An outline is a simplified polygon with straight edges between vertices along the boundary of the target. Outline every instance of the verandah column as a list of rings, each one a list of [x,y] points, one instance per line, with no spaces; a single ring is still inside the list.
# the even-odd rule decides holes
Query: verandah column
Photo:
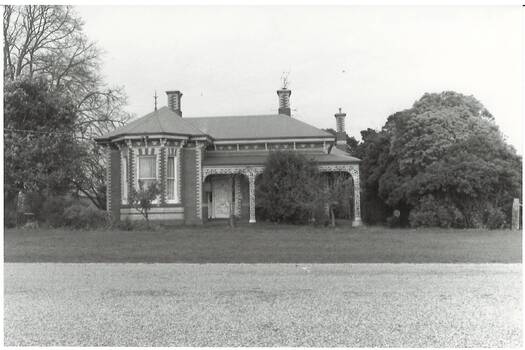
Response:
[[[111,149],[110,145],[107,145],[105,149],[106,163],[106,211],[111,214]]]
[[[237,174],[234,174],[233,178],[234,184],[234,214],[236,217],[240,217],[241,215],[241,177],[240,179],[241,175]]]
[[[354,185],[354,219],[352,223],[353,228],[354,227],[360,226],[362,225],[360,208],[360,180],[359,167],[358,165],[353,168],[351,172],[350,172],[352,176]]]
[[[202,171],[202,156],[204,145],[197,142],[195,146],[195,153],[196,157],[195,161],[196,165],[196,183],[195,181],[196,189],[196,216],[202,224],[202,178],[203,180]]]
[[[255,215],[255,179],[256,175],[255,172],[248,171],[247,174],[249,182],[249,215],[250,213],[249,223],[254,223],[256,222]]]
[[[165,204],[167,200],[167,174],[168,154],[169,150],[166,146],[166,139],[161,138],[160,141],[160,146],[158,149],[159,174],[160,182],[160,188],[161,192],[160,197],[160,203]]]

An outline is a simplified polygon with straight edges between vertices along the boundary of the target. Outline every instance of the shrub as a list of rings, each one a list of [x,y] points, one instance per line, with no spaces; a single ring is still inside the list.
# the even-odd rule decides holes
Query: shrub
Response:
[[[17,224],[17,217],[18,215],[16,211],[7,209],[4,209],[4,227],[9,228],[15,227]]]
[[[465,227],[465,220],[461,212],[449,201],[437,199],[433,195],[428,195],[420,199],[419,205],[411,210],[409,216],[409,222],[412,227],[439,227],[448,228],[452,227],[461,228]]]
[[[484,222],[485,226],[486,227],[490,229],[497,229],[504,228],[506,225],[506,217],[502,210],[498,208],[491,208],[493,207],[489,208],[485,211],[485,218]]]
[[[153,206],[153,202],[161,193],[160,189],[160,185],[156,180],[148,185],[144,185],[143,181],[139,180],[138,182],[139,186],[139,189],[132,188],[128,198],[130,205],[142,214],[146,221],[149,221],[149,211]]]
[[[104,211],[95,208],[91,206],[87,206],[77,203],[70,206],[64,210],[63,215],[63,221],[65,225],[72,228],[81,229],[87,229],[106,228],[110,226],[111,222],[110,214]]]
[[[64,218],[63,214],[65,209],[74,203],[73,199],[67,196],[57,195],[51,195],[43,193],[33,192],[25,194],[24,208],[21,208],[22,212],[27,213],[33,213],[35,218],[39,223],[43,223],[52,227],[58,227],[65,226]]]
[[[127,217],[123,220],[118,221],[115,225],[118,229],[126,231],[131,231],[134,229],[134,225],[132,221],[128,218],[130,217]]]
[[[400,220],[399,216],[395,216],[393,215],[388,217],[387,216],[386,222],[387,226],[391,228],[400,227]]]
[[[262,218],[275,222],[300,223],[308,223],[315,215],[318,206],[323,204],[319,201],[320,178],[319,173],[313,162],[301,154],[290,152],[272,152],[268,157],[265,165],[265,169],[257,183],[257,193],[256,197]]]
[[[44,198],[40,207],[37,212],[34,212],[36,217],[39,222],[45,223],[53,227],[59,227],[64,226],[67,224],[64,219],[64,210],[72,204],[73,200],[64,196],[50,196]]]
[[[115,227],[120,230],[127,231],[156,231],[161,230],[161,226],[158,224],[150,221],[140,220],[133,221],[127,217],[125,219],[121,220],[115,224]]]

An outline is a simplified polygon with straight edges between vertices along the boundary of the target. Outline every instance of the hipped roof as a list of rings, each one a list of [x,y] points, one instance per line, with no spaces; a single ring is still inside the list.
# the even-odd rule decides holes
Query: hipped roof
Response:
[[[204,134],[197,128],[168,107],[163,107],[129,123],[97,139],[100,140],[109,140],[119,136],[132,135],[172,134],[180,136],[199,136]]]
[[[275,139],[296,138],[319,138],[334,139],[333,135],[303,122],[285,115],[256,115],[183,118],[177,113],[165,106],[109,133],[97,139],[97,141],[110,141],[120,136],[135,135],[172,135],[189,137],[208,136],[215,140]]]

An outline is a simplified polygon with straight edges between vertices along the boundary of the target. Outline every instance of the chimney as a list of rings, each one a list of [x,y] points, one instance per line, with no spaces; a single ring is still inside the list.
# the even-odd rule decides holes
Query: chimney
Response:
[[[281,88],[283,89],[277,90],[277,94],[279,99],[279,106],[278,113],[284,115],[291,116],[290,101],[291,90],[290,90],[286,88]]]
[[[346,145],[347,137],[347,135],[345,129],[345,123],[346,113],[343,113],[339,107],[339,112],[335,114],[336,122],[336,145]]]
[[[173,111],[177,113],[182,117],[181,106],[181,99],[183,94],[179,91],[177,90],[175,91],[166,91],[167,97],[168,107]]]

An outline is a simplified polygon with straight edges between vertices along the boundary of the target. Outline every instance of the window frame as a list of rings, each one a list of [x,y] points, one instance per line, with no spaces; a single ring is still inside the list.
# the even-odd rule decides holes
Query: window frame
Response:
[[[180,203],[178,189],[178,158],[176,154],[172,155],[167,155],[166,158],[166,194],[166,203],[172,204],[179,203]],[[174,198],[169,200],[168,196],[169,190],[168,186],[169,180],[173,180],[173,190]],[[169,159],[173,157],[173,177],[168,177],[169,171],[168,167],[169,165]]]
[[[122,204],[128,204],[129,196],[129,176],[128,178],[129,162],[128,156],[125,152],[122,154],[121,161],[121,200]]]
[[[162,185],[160,184],[159,173],[159,159],[158,152],[155,152],[155,154],[137,154],[135,157],[136,170],[135,177],[135,189],[139,191],[139,180],[153,180],[158,182],[161,187]],[[140,178],[140,159],[144,157],[148,157],[156,159],[155,160],[155,178]],[[158,204],[160,201],[160,194],[156,199],[151,202],[154,204]]]

